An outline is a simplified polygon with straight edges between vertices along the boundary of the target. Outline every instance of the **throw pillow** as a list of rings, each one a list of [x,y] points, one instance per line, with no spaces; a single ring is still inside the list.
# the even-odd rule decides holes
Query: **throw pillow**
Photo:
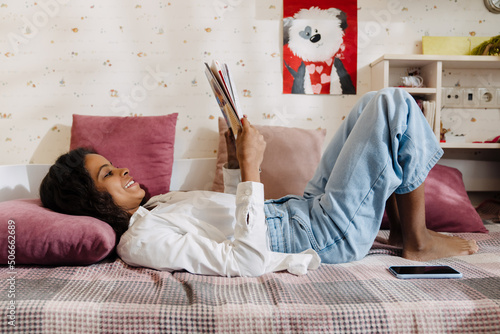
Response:
[[[256,125],[256,127],[264,137],[267,143],[263,162],[261,166],[261,181],[264,185],[265,199],[275,199],[289,194],[302,195],[307,182],[311,179],[313,175],[321,157],[323,144],[326,133],[326,129],[320,129],[312,130],[296,128],[291,128],[279,126],[264,126]],[[224,191],[222,172],[222,167],[227,161],[227,151],[225,137],[224,133],[227,131],[227,124],[222,116],[219,120],[219,141],[216,172],[212,190],[221,192]]]
[[[177,113],[167,115],[136,117],[100,116],[73,115],[70,149],[81,147],[90,147],[110,161],[115,167],[125,167],[129,169],[130,173],[146,192],[146,197],[162,194],[169,191],[172,171]]]
[[[103,259],[111,253],[115,245],[115,233],[111,227],[104,222],[94,218],[82,216],[73,216],[57,213],[42,207],[40,199],[25,199],[0,202],[0,248],[0,262],[7,265],[9,260],[14,260],[16,264],[57,265],[85,265],[94,263]]]

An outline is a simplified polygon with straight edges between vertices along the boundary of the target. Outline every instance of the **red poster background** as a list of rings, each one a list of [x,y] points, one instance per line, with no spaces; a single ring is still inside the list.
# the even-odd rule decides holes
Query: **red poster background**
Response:
[[[358,34],[357,25],[357,0],[284,0],[283,11],[283,17],[291,17],[301,9],[308,9],[314,6],[321,9],[336,8],[346,13],[347,17],[347,27],[344,32],[344,38],[345,50],[339,56],[351,78],[355,88],[357,85],[357,38]],[[283,64],[283,93],[291,93],[291,88],[293,81],[293,77],[292,76]]]

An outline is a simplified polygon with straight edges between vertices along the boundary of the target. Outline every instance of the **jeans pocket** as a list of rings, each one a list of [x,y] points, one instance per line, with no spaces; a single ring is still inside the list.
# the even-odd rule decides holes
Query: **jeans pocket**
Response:
[[[291,243],[292,252],[296,253],[304,251],[311,248],[317,252],[321,250],[321,247],[318,243],[316,239],[309,223],[298,215],[294,215],[290,220],[291,230],[292,230],[290,243]]]

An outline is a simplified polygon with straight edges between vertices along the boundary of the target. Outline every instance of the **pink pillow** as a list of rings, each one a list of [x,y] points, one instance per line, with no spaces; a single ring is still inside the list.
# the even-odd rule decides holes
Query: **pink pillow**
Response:
[[[297,128],[292,128],[276,126],[261,126],[257,125],[256,127],[264,137],[267,144],[263,162],[261,166],[261,180],[264,185],[265,199],[275,199],[289,194],[302,195],[305,187],[307,183],[312,177],[321,157],[323,144],[326,133],[326,129],[309,130]],[[222,167],[227,161],[227,151],[224,133],[227,131],[227,124],[222,116],[219,120],[219,142],[216,173],[212,190],[221,192],[224,191],[222,172]]]
[[[468,233],[488,233],[479,215],[472,205],[466,192],[461,173],[458,169],[437,164],[429,173],[424,185],[425,195],[426,225],[429,229],[440,232]],[[387,215],[384,214],[381,229],[389,229],[389,221]]]
[[[115,247],[115,231],[106,223],[94,218],[82,216],[73,216],[57,213],[42,207],[40,199],[25,199],[0,202],[0,262],[7,265],[9,260],[14,260],[16,264],[61,265],[85,265],[97,262],[105,258]],[[9,248],[15,243],[15,253],[9,253]]]
[[[90,147],[110,161],[115,166],[128,168],[131,174],[141,185],[146,191],[147,197],[169,192],[172,171],[175,134],[175,129],[177,118],[177,112],[169,115],[137,117],[95,116],[73,115],[70,149],[81,147]]]

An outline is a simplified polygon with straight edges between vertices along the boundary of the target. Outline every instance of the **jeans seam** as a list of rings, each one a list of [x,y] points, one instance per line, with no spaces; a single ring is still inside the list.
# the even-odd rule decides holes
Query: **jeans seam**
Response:
[[[350,217],[347,228],[343,231],[342,232],[341,236],[342,236],[340,239],[335,241],[335,245],[336,244],[342,240],[348,239],[347,238],[349,229],[353,226],[353,221],[364,204],[366,200],[370,194],[373,194],[373,190],[375,186],[382,176],[387,168],[388,164],[387,160],[386,163],[381,171],[375,180],[370,186],[370,188],[361,201],[355,212],[353,213],[352,217]]]
[[[299,217],[301,216],[295,215],[290,219],[297,221],[297,222],[305,231],[308,237],[309,241],[311,245],[315,251],[320,251],[320,248],[315,237],[310,228],[305,224],[304,220]],[[295,231],[292,232],[295,233]]]
[[[273,245],[272,241],[271,234],[268,221],[272,220],[273,222],[272,227],[273,225],[273,231],[272,235],[274,236],[275,242],[278,249],[282,246],[284,252],[286,249],[285,244],[285,240],[283,226],[283,215],[276,208],[275,203],[269,202],[271,203],[266,203],[268,207],[267,211],[272,215],[269,217],[266,216],[266,225],[267,223],[269,233],[268,233],[270,241],[270,246],[273,250],[272,244]],[[280,220],[278,228],[276,228],[276,219]],[[271,213],[269,209],[270,205],[273,208]],[[278,233],[275,232],[279,229],[279,234],[280,238],[278,238]]]

